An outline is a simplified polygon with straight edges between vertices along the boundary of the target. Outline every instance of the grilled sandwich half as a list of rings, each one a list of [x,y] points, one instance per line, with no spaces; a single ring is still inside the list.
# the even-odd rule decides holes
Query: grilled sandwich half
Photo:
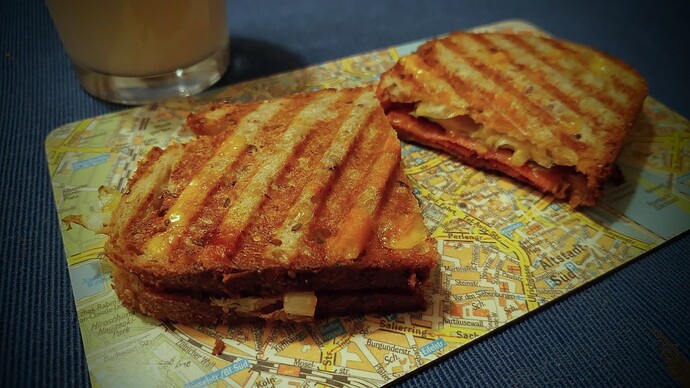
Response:
[[[251,104],[219,104],[189,116],[188,125],[201,136],[187,143],[152,149],[141,162],[113,214],[105,253],[113,264],[114,289],[126,306],[158,318],[190,323],[210,324],[255,318],[302,321],[322,316],[421,310],[426,307],[423,286],[439,258],[435,243],[428,235],[419,208],[401,168],[400,144],[371,88],[328,90]]]
[[[589,47],[551,38],[517,34],[457,32],[423,44],[415,53],[402,57],[392,69],[382,74],[377,93],[392,124],[402,138],[443,150],[469,165],[499,171],[533,186],[560,199],[568,200],[572,206],[595,205],[601,193],[602,184],[610,174],[626,133],[633,124],[647,94],[646,82],[634,69],[619,60]]]

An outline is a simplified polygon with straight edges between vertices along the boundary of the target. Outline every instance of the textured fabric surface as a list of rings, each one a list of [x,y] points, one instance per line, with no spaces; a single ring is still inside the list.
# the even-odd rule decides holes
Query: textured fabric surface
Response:
[[[0,350],[0,386],[89,386],[89,380],[43,148],[47,132],[61,124],[124,108],[90,98],[79,88],[42,1],[3,1],[0,16],[0,169],[3,178],[0,187]],[[686,117],[690,117],[688,54],[690,47],[685,31],[690,3],[677,1],[589,2],[507,1],[460,2],[362,1],[334,2],[300,1],[231,1],[228,8],[232,43],[232,68],[222,81],[222,85],[473,26],[509,18],[525,19],[558,36],[591,45],[620,57],[635,66],[648,79],[652,95]],[[686,234],[616,272],[530,316],[400,382],[404,386],[680,386],[683,373],[690,371],[690,291],[690,235]]]

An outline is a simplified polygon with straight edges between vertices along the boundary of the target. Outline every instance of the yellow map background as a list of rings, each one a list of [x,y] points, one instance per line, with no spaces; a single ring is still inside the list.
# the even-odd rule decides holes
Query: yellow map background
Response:
[[[131,109],[70,124],[55,129],[46,140],[46,151],[92,384],[98,387],[150,384],[170,386],[380,386],[449,353],[503,325],[534,310],[621,265],[690,228],[690,123],[650,97],[618,160],[627,183],[608,188],[600,206],[578,212],[511,179],[466,167],[443,155],[412,144],[403,144],[403,160],[428,226],[442,256],[428,293],[429,307],[424,313],[334,318],[309,324],[259,323],[212,327],[193,327],[163,322],[133,314],[122,307],[110,286],[110,266],[101,256],[105,237],[80,226],[102,224],[104,197],[97,191],[102,184],[122,191],[138,160],[151,148],[191,138],[182,125],[188,112],[209,99],[247,101],[330,87],[340,88],[374,81],[401,56],[414,50],[420,41],[244,83],[195,98]],[[481,28],[538,32],[533,26],[516,20]],[[227,344],[221,356],[210,354],[217,337]]]

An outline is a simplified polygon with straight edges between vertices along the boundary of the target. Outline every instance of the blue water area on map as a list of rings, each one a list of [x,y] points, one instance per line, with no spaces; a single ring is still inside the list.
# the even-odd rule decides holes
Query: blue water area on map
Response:
[[[110,158],[111,154],[102,154],[91,158],[79,161],[73,163],[72,167],[74,171],[82,170],[83,169],[100,165],[105,163]]]
[[[618,232],[622,234],[641,241],[650,244],[655,242],[651,236],[643,233],[639,230],[632,227],[616,219],[609,213],[599,208],[588,208],[581,211],[601,225]]]
[[[630,195],[614,201],[608,201],[604,198],[605,203],[646,228],[665,239],[669,239],[685,231],[690,229],[690,216],[682,209],[675,205],[681,198],[668,194],[664,195],[663,191],[652,188],[646,189],[638,184]],[[648,237],[643,236],[620,223],[612,220],[609,216],[593,207],[585,211],[589,215],[598,215],[606,221],[606,225],[624,234],[635,233],[630,236],[644,241],[651,242]],[[637,180],[644,179],[661,188],[668,185],[666,174],[662,176],[646,171],[633,171],[625,168],[623,173],[627,176],[638,176]]]
[[[346,331],[341,321],[339,320],[334,320],[320,327],[320,332],[324,341],[328,341],[341,335],[346,334]]]
[[[447,345],[443,338],[439,338],[425,345],[420,347],[420,352],[421,352],[423,356],[427,356],[433,353],[446,347]]]
[[[250,367],[250,363],[246,359],[242,359],[227,366],[212,372],[188,383],[184,385],[186,388],[197,387],[204,387],[236,373],[242,370],[246,369]]]
[[[521,227],[525,225],[521,222],[517,222],[502,229],[500,231],[502,234],[511,239],[513,238],[512,231]]]
[[[88,262],[70,267],[70,276],[73,292],[76,300],[78,301],[82,299],[96,294],[105,291],[109,275],[102,273],[100,261],[96,260],[93,260]]]
[[[679,192],[686,195],[690,195],[690,171],[689,173],[676,177],[676,187]]]

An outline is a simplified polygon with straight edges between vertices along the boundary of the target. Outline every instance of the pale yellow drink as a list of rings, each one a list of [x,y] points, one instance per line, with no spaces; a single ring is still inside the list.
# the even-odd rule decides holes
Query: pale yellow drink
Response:
[[[146,77],[163,75],[193,66],[212,56],[220,50],[227,50],[228,38],[225,0],[45,0],[65,49],[72,62],[78,70],[119,77]]]

